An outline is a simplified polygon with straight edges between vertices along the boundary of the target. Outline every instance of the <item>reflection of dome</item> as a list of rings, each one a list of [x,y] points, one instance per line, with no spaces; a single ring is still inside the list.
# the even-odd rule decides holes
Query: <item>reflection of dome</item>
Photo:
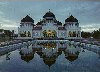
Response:
[[[27,55],[25,56],[21,56],[21,59],[27,62],[28,62],[34,58],[34,55]]]
[[[49,57],[46,55],[44,54],[46,53],[41,52],[37,52],[37,54],[41,57],[39,58],[43,58],[44,63],[50,67],[56,62],[56,58],[58,57],[58,53],[55,54]]]
[[[78,22],[78,20],[71,15],[70,17],[65,20],[65,22]]]
[[[46,13],[43,17],[44,18],[48,17],[52,17],[55,18],[55,15],[51,12],[50,11]]]
[[[69,52],[64,52],[65,56],[66,59],[72,62],[73,61],[77,59],[79,54],[79,52],[74,53],[76,54],[67,53]]]
[[[34,21],[31,17],[27,15],[26,17],[21,20],[21,22],[33,22],[34,24]]]
[[[53,55],[49,55],[47,54],[43,51],[39,51],[35,52],[41,57],[39,58],[42,58],[45,64],[49,66],[49,68],[55,63],[57,58],[62,52],[60,51],[61,52],[57,52],[53,53],[52,50],[50,53]]]
[[[73,61],[77,59],[79,57],[76,55],[67,55],[69,56],[65,57],[66,59],[72,62]]]
[[[49,66],[50,67],[54,64],[56,60],[53,58],[47,58],[43,60],[45,64]]]
[[[34,54],[33,53],[25,54],[25,55],[20,52],[21,58],[23,60],[27,62],[28,62],[34,58]]]

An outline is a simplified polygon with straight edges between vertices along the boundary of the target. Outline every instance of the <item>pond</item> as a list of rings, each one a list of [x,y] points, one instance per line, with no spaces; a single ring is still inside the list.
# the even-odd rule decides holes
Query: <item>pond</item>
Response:
[[[34,43],[28,46],[25,46],[21,48],[19,48],[15,50],[10,52],[6,52],[6,53],[0,56],[0,72],[100,72],[100,56],[97,54],[91,51],[89,51],[80,47],[81,46],[75,46],[65,42],[48,42],[42,43],[34,42]]]

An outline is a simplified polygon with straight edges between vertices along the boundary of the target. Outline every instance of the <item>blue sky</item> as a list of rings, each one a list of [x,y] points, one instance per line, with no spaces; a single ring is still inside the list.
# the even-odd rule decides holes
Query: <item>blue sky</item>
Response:
[[[100,29],[100,3],[99,1],[93,2],[95,1],[1,1],[0,4],[0,22],[1,28],[8,29],[12,30],[13,29],[17,31],[17,28],[20,24],[21,19],[27,15],[29,15],[34,19],[35,23],[36,24],[41,18],[42,20],[43,15],[50,9],[55,15],[57,20],[61,21],[64,24],[66,18],[70,16],[68,15],[71,14],[76,17],[79,20],[80,24],[81,28],[82,26],[82,30],[86,31],[90,31],[97,30],[99,27]]]

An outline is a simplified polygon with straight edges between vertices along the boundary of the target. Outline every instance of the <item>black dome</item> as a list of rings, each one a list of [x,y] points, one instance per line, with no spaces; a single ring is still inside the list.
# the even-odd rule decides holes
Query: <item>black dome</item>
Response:
[[[62,25],[62,23],[58,21],[57,20],[57,25]]]
[[[21,20],[21,22],[33,22],[34,24],[34,21],[31,17],[27,15],[26,17]]]
[[[42,25],[43,21],[41,21],[36,24],[37,25]]]
[[[65,20],[65,22],[78,22],[78,20],[71,15],[70,17]]]
[[[54,20],[55,23],[57,23],[57,25],[62,25],[62,23],[60,21]]]
[[[55,18],[55,15],[51,12],[50,11],[46,13],[43,17],[44,18],[48,17],[52,17]]]

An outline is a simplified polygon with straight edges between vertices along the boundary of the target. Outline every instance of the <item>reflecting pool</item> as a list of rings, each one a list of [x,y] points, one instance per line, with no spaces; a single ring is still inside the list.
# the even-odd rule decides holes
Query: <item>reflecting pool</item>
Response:
[[[6,52],[0,56],[0,72],[100,72],[100,56],[97,54],[91,51],[89,51],[80,47],[81,46],[76,46],[68,43],[66,42],[45,42],[45,43],[34,42],[34,43],[29,45],[25,45],[24,47],[16,49],[17,50],[13,50],[10,52]]]

